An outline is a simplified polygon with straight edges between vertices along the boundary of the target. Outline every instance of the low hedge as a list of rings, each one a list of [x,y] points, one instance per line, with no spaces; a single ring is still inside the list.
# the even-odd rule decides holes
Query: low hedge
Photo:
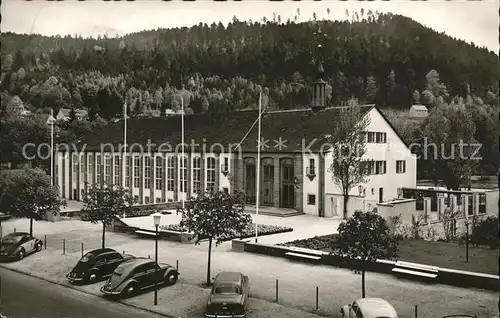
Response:
[[[313,250],[330,251],[332,247],[336,246],[340,239],[340,234],[329,234],[331,235],[317,236],[311,238],[296,240],[288,242],[277,244],[278,246],[295,247],[311,249]]]

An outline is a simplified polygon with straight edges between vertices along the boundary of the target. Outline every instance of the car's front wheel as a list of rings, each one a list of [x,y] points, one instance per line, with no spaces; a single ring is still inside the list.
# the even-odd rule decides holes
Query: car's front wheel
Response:
[[[127,285],[125,289],[122,292],[122,297],[131,297],[135,295],[138,291],[138,287],[137,284],[133,283],[132,283],[128,285]]]
[[[19,261],[23,259],[25,255],[25,251],[24,248],[21,248],[19,252],[18,253],[17,258]]]
[[[35,250],[36,252],[40,252],[42,249],[42,242],[41,244],[40,242],[35,245]]]
[[[171,272],[167,274],[165,278],[165,284],[168,285],[174,285],[177,281],[178,277],[177,273],[173,272]]]
[[[100,277],[99,273],[96,271],[91,272],[88,276],[88,282],[90,283],[94,283],[98,281]]]

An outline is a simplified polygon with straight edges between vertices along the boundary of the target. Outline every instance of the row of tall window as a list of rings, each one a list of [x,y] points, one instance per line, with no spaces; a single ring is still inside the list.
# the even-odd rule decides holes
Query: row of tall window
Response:
[[[104,181],[109,184],[121,184],[122,166],[122,159],[120,155],[102,157],[97,155],[94,161],[94,156],[87,157],[87,169],[81,169],[80,174],[81,180],[85,180],[85,174],[88,181],[101,180],[104,176]],[[125,187],[130,187],[131,180],[134,188],[141,188],[141,161],[144,165],[144,189],[150,189],[152,185],[152,168],[153,160],[151,157],[127,156],[125,163]],[[154,189],[159,190],[163,190],[166,185],[166,191],[174,191],[174,187],[176,179],[176,157],[168,157],[165,166],[164,158],[156,156],[154,160],[155,166]],[[194,157],[192,163],[192,170],[193,192],[197,192],[201,190],[202,175],[202,162],[201,157]],[[216,160],[212,157],[208,157],[206,161],[206,178],[207,188],[214,188],[216,181]],[[180,192],[187,192],[188,184],[188,158],[183,158],[183,160],[179,160],[179,170]],[[80,160],[78,162],[78,155],[74,155],[72,171],[73,173],[73,180],[77,180],[79,166],[85,168],[84,160],[84,156],[80,156]],[[162,179],[166,168],[166,180]],[[227,157],[225,163],[227,170]],[[133,169],[130,167],[133,161]],[[132,172],[133,179],[130,178]]]

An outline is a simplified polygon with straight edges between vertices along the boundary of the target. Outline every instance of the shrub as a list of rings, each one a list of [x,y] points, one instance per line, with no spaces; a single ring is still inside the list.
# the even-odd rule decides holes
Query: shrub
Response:
[[[498,248],[500,242],[499,237],[499,223],[498,217],[494,216],[490,216],[474,225],[471,236],[471,243],[477,245],[481,245],[490,246],[491,249]]]

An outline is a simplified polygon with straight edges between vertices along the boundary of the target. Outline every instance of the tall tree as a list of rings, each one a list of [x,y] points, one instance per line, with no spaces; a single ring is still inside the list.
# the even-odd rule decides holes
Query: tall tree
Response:
[[[396,74],[394,70],[391,70],[387,78],[386,83],[386,98],[388,102],[388,106],[389,105],[393,107],[395,106],[396,96],[397,91]]]
[[[357,100],[351,98],[347,107],[340,109],[340,117],[342,120],[333,125],[332,131],[328,138],[329,144],[333,146],[332,153],[332,163],[329,168],[333,181],[339,188],[343,195],[343,218],[347,219],[349,195],[350,190],[359,184],[366,183],[370,172],[367,168],[365,160],[362,158],[366,152],[366,144],[365,137],[366,131],[370,123],[370,119],[363,111]]]
[[[390,230],[384,218],[380,215],[370,212],[366,213],[359,211],[355,211],[353,217],[339,225],[338,230],[340,237],[340,247],[338,250],[338,254],[343,257],[347,257],[352,260],[361,260],[362,290],[362,298],[366,297],[365,286],[365,273],[370,263],[374,262],[378,259],[385,259],[389,260],[398,256],[398,243],[394,236],[391,235]]]
[[[206,191],[203,193],[199,193],[197,197],[192,197],[184,209],[178,209],[182,215],[181,226],[186,228],[197,235],[197,239],[195,243],[199,244],[202,239],[208,239],[208,258],[206,284],[210,285],[211,281],[210,277],[211,269],[211,254],[213,240],[217,246],[223,242],[228,238],[241,236],[248,225],[252,223],[251,215],[244,213],[244,194],[240,192],[233,195],[220,191]]]
[[[106,226],[110,226],[113,220],[117,215],[126,214],[132,210],[132,206],[136,202],[134,197],[131,196],[129,191],[121,187],[95,184],[88,184],[88,189],[86,194],[83,198],[84,207],[82,209],[82,220],[95,224],[102,223],[102,248],[105,249],[105,238]]]
[[[0,196],[0,210],[19,218],[28,218],[30,221],[30,235],[33,235],[33,220],[42,220],[46,217],[48,213],[57,214],[62,206],[65,206],[65,201],[59,198],[59,192],[56,186],[52,186],[50,178],[43,170],[37,169],[28,169],[21,172],[11,172],[4,181],[2,187],[2,192]]]
[[[366,81],[366,100],[368,103],[372,103],[375,102],[375,99],[378,93],[378,87],[376,82],[376,78],[373,76],[369,76]]]
[[[421,103],[420,102],[420,94],[418,90],[415,90],[413,93],[413,102],[417,104]]]

